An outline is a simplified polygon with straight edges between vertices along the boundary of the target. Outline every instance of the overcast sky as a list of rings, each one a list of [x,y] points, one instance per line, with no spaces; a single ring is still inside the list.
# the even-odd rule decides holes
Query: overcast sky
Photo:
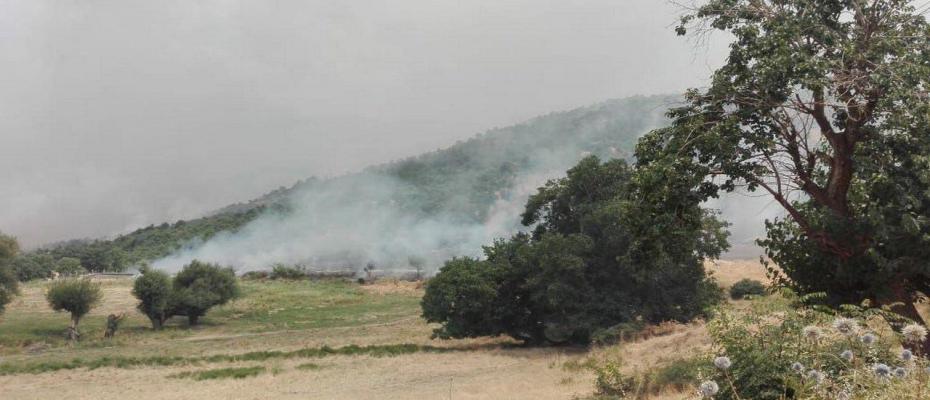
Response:
[[[554,0],[254,1],[0,0],[0,230],[17,235],[26,246],[68,238],[110,235],[153,223],[191,217],[233,202],[247,200],[272,189],[312,175],[330,176],[448,145],[495,126],[506,126],[540,114],[635,94],[678,93],[688,87],[703,85],[714,66],[723,61],[724,42],[700,47],[673,34],[677,8],[661,0]]]

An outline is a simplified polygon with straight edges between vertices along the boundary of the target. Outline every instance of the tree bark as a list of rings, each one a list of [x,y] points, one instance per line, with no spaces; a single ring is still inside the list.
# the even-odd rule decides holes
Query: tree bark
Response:
[[[189,325],[192,326],[193,326],[198,324],[199,316],[194,314],[189,314],[188,317]]]
[[[76,341],[81,337],[77,329],[80,317],[72,315],[70,324],[68,328],[67,335],[68,340],[72,341]]]

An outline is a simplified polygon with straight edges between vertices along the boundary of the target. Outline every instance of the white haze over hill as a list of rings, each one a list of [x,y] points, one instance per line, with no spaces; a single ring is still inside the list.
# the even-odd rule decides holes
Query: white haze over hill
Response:
[[[563,169],[523,176],[518,184],[506,191],[499,192],[498,199],[491,205],[484,222],[464,221],[455,215],[417,216],[399,209],[393,202],[404,183],[383,176],[365,175],[349,183],[322,191],[310,188],[297,193],[291,200],[292,212],[286,215],[268,214],[249,224],[237,233],[223,233],[198,247],[155,262],[155,268],[174,271],[194,258],[234,266],[240,271],[264,269],[275,263],[306,264],[315,269],[357,269],[370,262],[379,268],[400,269],[407,267],[409,257],[414,256],[424,259],[427,272],[432,272],[445,260],[453,256],[479,256],[483,245],[490,244],[493,239],[510,235],[520,228],[520,215],[528,197],[549,179],[564,174]]]

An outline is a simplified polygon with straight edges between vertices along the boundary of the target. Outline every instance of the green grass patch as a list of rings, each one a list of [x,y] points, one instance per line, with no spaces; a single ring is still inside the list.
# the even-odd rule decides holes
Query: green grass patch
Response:
[[[145,366],[160,366],[197,365],[207,363],[262,361],[277,359],[310,358],[321,358],[331,356],[356,356],[391,357],[422,352],[441,353],[455,351],[461,351],[460,349],[411,344],[396,344],[392,345],[379,345],[363,346],[351,345],[335,348],[327,346],[316,348],[306,348],[288,352],[282,351],[261,351],[230,355],[226,354],[196,357],[169,357],[165,356],[143,357],[131,357],[113,356],[103,357],[92,360],[77,358],[67,361],[46,362],[30,364],[16,364],[10,363],[0,364],[0,375],[25,374],[37,374],[41,373],[84,368],[89,370],[106,367],[117,368],[129,368]]]
[[[313,363],[304,363],[297,366],[296,367],[297,370],[306,371],[311,371],[318,370],[323,368],[321,365]]]
[[[252,367],[238,367],[213,369],[200,371],[189,371],[167,376],[170,378],[187,379],[187,378],[199,381],[217,379],[241,379],[256,376],[266,371],[266,368],[261,366],[256,366]]]

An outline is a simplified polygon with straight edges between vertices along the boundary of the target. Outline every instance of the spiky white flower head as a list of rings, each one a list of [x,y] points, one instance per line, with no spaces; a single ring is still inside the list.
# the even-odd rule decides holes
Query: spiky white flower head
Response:
[[[835,329],[842,334],[847,336],[851,336],[856,334],[858,330],[858,323],[856,320],[849,318],[841,317],[834,320],[833,325],[834,329]]]
[[[887,377],[891,372],[891,370],[889,366],[885,364],[881,363],[878,363],[873,365],[872,370],[877,376],[882,377]]]
[[[802,335],[806,338],[810,340],[815,341],[820,339],[822,335],[822,331],[819,327],[811,325],[813,326],[807,326],[802,329]]]
[[[724,356],[720,356],[715,358],[713,362],[716,367],[721,370],[727,370],[731,367],[732,363],[730,359],[728,357]]]
[[[700,395],[705,398],[711,397],[717,394],[719,390],[719,387],[717,383],[713,381],[703,381],[700,385],[698,390]]]
[[[905,368],[901,367],[896,367],[893,372],[896,378],[905,378],[907,375],[907,371]]]
[[[860,337],[861,342],[866,345],[871,345],[875,343],[878,337],[871,333],[866,333]]]
[[[840,353],[840,357],[844,360],[848,362],[852,362],[854,355],[853,351],[849,349],[845,350]]]
[[[807,372],[807,378],[810,379],[816,383],[819,384],[824,380],[824,374],[816,369],[812,369]]]
[[[928,334],[927,329],[923,326],[919,324],[909,324],[902,329],[902,333],[906,342],[913,343],[919,343],[923,342],[926,338]]]
[[[837,400],[850,400],[850,396],[848,392],[844,391],[842,391],[838,393],[836,397]]]
[[[913,358],[913,353],[909,350],[905,349],[900,353],[900,357],[902,360],[907,362],[912,360]]]
[[[805,368],[803,364],[799,362],[795,362],[791,364],[791,368],[794,372],[801,373],[805,370]]]

